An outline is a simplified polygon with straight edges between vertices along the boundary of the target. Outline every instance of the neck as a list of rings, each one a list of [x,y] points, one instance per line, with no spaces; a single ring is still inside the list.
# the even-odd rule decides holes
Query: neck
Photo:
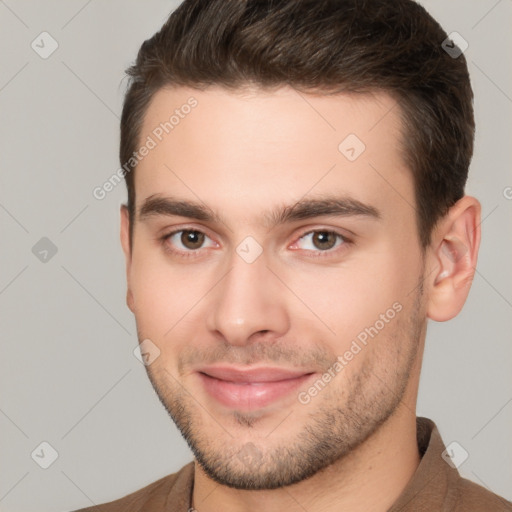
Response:
[[[403,405],[369,438],[351,453],[308,479],[293,485],[273,490],[253,491],[237,490],[218,484],[210,479],[196,462],[195,467],[193,498],[193,506],[199,512],[211,512],[219,510],[226,512],[253,512],[264,510],[268,512],[287,511],[329,512],[343,510],[354,512],[361,512],[371,510],[375,512],[386,512],[396,500],[412,477],[420,462],[416,436],[416,418],[412,410]]]

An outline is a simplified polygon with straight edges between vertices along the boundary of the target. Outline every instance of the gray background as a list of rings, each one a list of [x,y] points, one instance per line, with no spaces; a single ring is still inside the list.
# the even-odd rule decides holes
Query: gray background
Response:
[[[0,511],[64,511],[118,498],[174,471],[191,459],[191,454],[151,388],[142,364],[132,354],[137,343],[134,320],[125,303],[124,262],[118,238],[119,206],[125,199],[124,183],[99,202],[91,193],[118,169],[118,129],[124,84],[122,71],[133,60],[142,41],[154,33],[177,3],[170,1],[101,0],[45,1],[0,0],[2,62],[0,72],[1,134],[0,218],[1,222],[0,301],[2,336],[0,415],[1,443]],[[512,500],[512,389],[511,368],[512,248],[512,200],[505,198],[512,185],[510,145],[511,141],[512,81],[510,64],[512,0],[426,0],[422,2],[448,32],[457,31],[468,41],[467,55],[476,99],[477,137],[468,190],[483,202],[483,243],[472,291],[462,314],[446,324],[430,323],[417,413],[435,419],[446,444],[456,440],[470,455],[459,469],[463,475]],[[43,440],[51,444],[60,456],[47,470],[38,466],[30,456]],[[42,31],[48,31],[60,46],[48,59],[42,59],[30,46]],[[58,252],[42,263],[31,250],[42,237],[50,238]]]

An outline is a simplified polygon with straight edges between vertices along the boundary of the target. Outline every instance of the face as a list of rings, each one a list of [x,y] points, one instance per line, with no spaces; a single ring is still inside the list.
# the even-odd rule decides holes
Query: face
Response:
[[[425,309],[421,284],[424,271],[415,218],[413,180],[401,157],[399,109],[387,94],[323,96],[299,93],[287,87],[269,92],[255,90],[236,93],[213,87],[203,91],[181,88],[157,92],[146,114],[140,140],[149,147],[135,173],[136,207],[132,251],[128,249],[127,216],[123,215],[123,240],[127,257],[128,303],[135,315],[139,339],[152,355],[146,368],[155,391],[185,437],[206,475],[222,484],[242,489],[269,489],[301,481],[350,453],[396,414],[414,379],[414,367],[424,335]]]

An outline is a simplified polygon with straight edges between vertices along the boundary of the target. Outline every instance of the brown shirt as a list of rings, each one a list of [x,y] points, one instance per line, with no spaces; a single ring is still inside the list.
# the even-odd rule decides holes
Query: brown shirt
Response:
[[[481,486],[461,477],[456,469],[450,466],[442,457],[445,447],[435,424],[430,419],[417,417],[417,438],[421,461],[413,477],[388,512],[512,512],[512,503],[500,497]],[[105,504],[82,509],[74,512],[187,512],[191,507],[195,463],[191,462],[176,473],[166,476],[143,488],[121,499]]]

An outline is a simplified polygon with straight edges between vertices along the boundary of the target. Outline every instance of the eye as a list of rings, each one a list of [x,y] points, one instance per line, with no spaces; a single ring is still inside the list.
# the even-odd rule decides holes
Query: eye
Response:
[[[200,249],[218,246],[215,242],[203,232],[195,229],[179,229],[165,235],[161,238],[165,250],[172,254],[185,257],[192,257],[200,254]],[[327,230],[314,230],[304,234],[290,247],[293,249],[301,249],[319,255],[326,253],[330,254],[337,251],[335,250],[341,246],[351,243],[346,237],[335,231]]]
[[[346,238],[337,232],[325,230],[318,230],[316,231],[312,231],[305,234],[296,242],[292,248],[297,248],[310,251],[323,252],[331,251],[348,242]]]
[[[163,242],[167,250],[174,253],[188,253],[196,251],[203,248],[216,246],[215,242],[208,237],[205,233],[197,230],[186,229],[182,229],[169,233],[163,237]],[[206,241],[207,245],[204,245]]]

